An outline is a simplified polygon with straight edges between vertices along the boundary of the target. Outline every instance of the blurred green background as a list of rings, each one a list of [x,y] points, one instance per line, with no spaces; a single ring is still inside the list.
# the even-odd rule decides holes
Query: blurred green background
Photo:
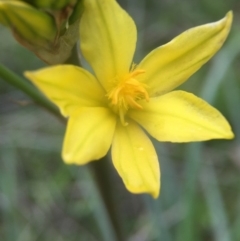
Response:
[[[221,140],[186,144],[154,143],[159,155],[162,177],[161,196],[156,201],[147,195],[134,195],[126,191],[119,177],[111,165],[111,174],[114,199],[119,212],[118,219],[125,237],[124,241],[240,241],[240,236],[240,103],[240,0],[118,0],[122,7],[128,11],[135,21],[138,29],[138,44],[135,59],[136,64],[151,50],[169,41],[184,30],[199,25],[219,20],[232,8],[234,15],[233,27],[230,36],[219,53],[186,83],[178,88],[190,91],[206,100],[222,112],[232,125],[236,138],[230,141]],[[93,174],[88,166],[66,166],[61,159],[61,148],[65,127],[58,119],[35,104],[22,92],[0,79],[0,240],[7,241],[78,241],[115,241],[98,188],[93,180]],[[32,70],[46,65],[30,52],[16,43],[8,29],[0,25],[0,62],[21,76],[24,70]]]

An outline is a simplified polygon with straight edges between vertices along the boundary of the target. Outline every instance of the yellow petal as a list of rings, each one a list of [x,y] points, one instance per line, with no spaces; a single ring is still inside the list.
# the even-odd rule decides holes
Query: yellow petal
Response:
[[[75,66],[69,65],[61,65],[57,66],[45,68],[40,70],[31,72],[25,72],[25,76],[33,82],[47,97],[59,107],[63,115],[66,116],[70,115],[76,108],[83,107],[88,107],[93,106],[95,107],[104,105],[105,95],[103,90],[100,86],[95,78],[90,73],[83,69]]]
[[[121,8],[115,0],[88,0],[84,2],[84,12],[81,19],[80,26],[80,44],[83,55],[92,67],[98,79],[107,91],[114,80],[115,82],[117,78],[127,74],[131,65],[136,43],[136,28],[134,23],[130,16]]]
[[[112,155],[113,163],[128,190],[133,193],[150,193],[154,198],[158,197],[160,189],[160,172],[158,160],[156,153],[152,144],[150,140],[139,126],[132,121],[130,121],[128,126],[124,126],[119,122],[117,126],[113,141],[112,150]]]
[[[212,23],[193,28],[186,31],[172,40],[171,42],[154,50],[148,55],[147,55],[139,65],[139,68],[146,71],[144,79],[149,87],[149,92],[150,96],[157,96],[165,93],[177,87],[189,78],[193,74],[217,52],[224,42],[229,32],[232,21],[232,12],[228,12],[225,18],[217,22]]]
[[[99,159],[105,155],[109,149],[111,144],[115,128],[116,123],[116,119],[114,114],[107,109],[98,107],[97,108],[93,108],[81,108],[76,110],[74,114],[70,116],[64,141],[62,156],[64,161],[68,164],[77,164],[81,165],[90,162],[90,161]]]
[[[140,124],[155,138],[160,141],[183,142],[200,141],[214,139],[232,139],[234,136],[228,123],[220,112],[203,100],[189,93],[182,91],[174,91],[162,96],[150,99],[149,103],[143,102],[140,103],[143,108],[144,109],[139,111],[135,110],[131,110],[129,113],[130,117],[137,121]]]

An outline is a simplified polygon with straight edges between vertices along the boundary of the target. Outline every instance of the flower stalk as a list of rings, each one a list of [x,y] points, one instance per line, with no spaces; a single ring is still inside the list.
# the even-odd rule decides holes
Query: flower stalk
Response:
[[[35,103],[41,106],[47,110],[51,113],[56,116],[62,120],[64,120],[60,114],[58,108],[54,105],[47,99],[32,85],[24,79],[13,72],[9,69],[2,65],[0,65],[0,78],[1,78],[18,89],[19,89],[29,96]]]
[[[101,195],[103,203],[104,203],[113,227],[115,232],[115,235],[117,239],[117,241],[122,241],[126,240],[123,235],[121,223],[120,225],[120,216],[119,207],[117,204],[116,199],[114,199],[114,193],[115,193],[113,185],[111,172],[110,167],[110,163],[107,155],[105,156],[99,160],[90,164],[90,167],[93,173],[95,178],[95,182]]]

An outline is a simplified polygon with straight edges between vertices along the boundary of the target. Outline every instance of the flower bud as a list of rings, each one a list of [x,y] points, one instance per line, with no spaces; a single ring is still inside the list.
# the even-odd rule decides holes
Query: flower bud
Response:
[[[79,35],[78,33],[79,21],[82,11],[82,0],[24,0],[26,1],[17,0],[13,1],[9,0],[8,1],[0,0],[0,23],[7,27],[10,27],[16,40],[21,44],[35,53],[40,58],[44,61],[50,64],[57,64],[62,63],[68,59],[71,54],[72,49],[76,42]]]
[[[29,5],[19,1],[5,1],[0,3],[0,21],[6,26],[11,28],[17,40],[24,45],[27,44],[35,44],[39,46],[43,46],[47,43],[53,41],[56,34],[54,19],[49,15],[45,13],[39,11]]]
[[[52,9],[58,10],[63,8],[67,6],[68,5],[73,6],[79,1],[77,0],[26,0],[24,1],[38,8],[49,9],[54,10]]]

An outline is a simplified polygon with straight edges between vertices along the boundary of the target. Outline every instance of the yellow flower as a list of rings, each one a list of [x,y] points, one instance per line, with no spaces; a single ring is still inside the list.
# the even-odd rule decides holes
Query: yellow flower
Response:
[[[230,12],[220,21],[190,29],[177,37],[167,44],[155,49],[142,60],[139,65],[131,64],[136,44],[136,27],[130,16],[119,6],[115,0],[88,0],[84,2],[85,8],[80,24],[80,45],[83,55],[94,71],[95,76],[82,68],[70,65],[63,65],[47,68],[33,72],[26,72],[26,76],[52,101],[59,106],[63,115],[69,117],[68,124],[62,154],[64,161],[69,164],[85,164],[93,160],[97,160],[104,156],[112,145],[112,157],[113,163],[128,190],[134,193],[150,193],[154,198],[158,197],[160,188],[160,172],[158,158],[151,142],[142,127],[152,136],[160,141],[187,142],[222,138],[229,139],[233,138],[233,134],[228,123],[220,113],[203,100],[185,91],[171,91],[184,82],[206,62],[211,58],[222,45],[228,34],[232,20],[232,13]]]

